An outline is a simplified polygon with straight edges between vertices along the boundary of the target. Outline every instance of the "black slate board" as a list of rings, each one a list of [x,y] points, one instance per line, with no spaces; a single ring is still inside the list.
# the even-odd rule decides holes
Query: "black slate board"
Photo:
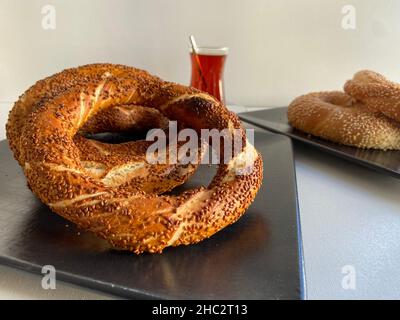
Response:
[[[252,124],[276,133],[280,133],[335,155],[346,159],[356,163],[384,173],[389,174],[400,179],[400,151],[391,151],[369,150],[346,146],[324,140],[300,131],[293,128],[288,124],[286,107],[281,107],[252,112],[238,114],[240,118],[245,121]]]
[[[12,157],[6,141],[0,142],[0,256],[1,263],[39,274],[42,266],[50,264],[56,268],[58,279],[128,298],[195,299],[300,299],[304,295],[302,259],[295,177],[291,141],[287,137],[257,131],[255,139],[257,147],[264,157],[264,183],[250,209],[238,222],[197,245],[166,249],[162,255],[143,254],[139,256],[110,249],[107,243],[89,233],[81,232],[70,223],[53,213],[32,195],[26,186],[22,171]],[[199,169],[194,177],[186,184],[184,188],[209,182],[214,171],[205,165]]]

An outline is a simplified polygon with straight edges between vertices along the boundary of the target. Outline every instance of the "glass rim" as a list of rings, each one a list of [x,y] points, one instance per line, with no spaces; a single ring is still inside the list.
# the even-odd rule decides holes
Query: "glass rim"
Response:
[[[227,55],[229,52],[229,48],[227,47],[222,47],[204,46],[199,46],[201,47],[197,47],[197,54],[200,55],[211,55],[220,56]],[[190,46],[190,53],[194,52],[193,51],[193,50]]]

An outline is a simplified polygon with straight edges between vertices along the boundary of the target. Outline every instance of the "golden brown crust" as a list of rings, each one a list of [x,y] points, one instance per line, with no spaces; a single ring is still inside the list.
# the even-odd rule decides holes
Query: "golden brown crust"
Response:
[[[152,167],[147,164],[136,170],[131,174],[125,173],[123,177],[109,179],[120,169],[136,167],[146,163],[145,154],[147,148],[150,143],[145,141],[136,141],[128,142],[122,145],[108,145],[92,140],[88,141],[80,136],[81,134],[105,132],[140,132],[153,128],[165,128],[169,120],[156,109],[135,105],[116,105],[116,106],[99,112],[85,122],[79,132],[73,139],[79,151],[82,166],[86,171],[86,173],[96,177],[101,177],[105,182],[112,183],[116,180],[121,188],[128,190],[135,190],[139,189],[146,192],[153,192],[162,193],[168,191],[181,184],[196,171],[198,164],[190,164],[183,166],[175,164]],[[133,69],[119,65],[97,64],[68,69],[39,81],[26,91],[15,104],[10,113],[7,125],[7,134],[10,146],[14,153],[15,158],[20,162],[20,135],[30,114],[50,101],[76,87],[80,87],[82,82],[92,79],[104,79],[108,74],[108,70],[112,70],[114,76],[129,76]],[[205,150],[203,145],[203,149],[199,149],[199,158]],[[136,73],[147,74],[143,71],[134,69]],[[146,184],[141,180],[146,176]]]
[[[74,83],[65,91],[55,84],[45,89],[56,92],[45,97],[33,92],[21,97],[11,112],[7,127],[7,135],[11,148],[22,167],[33,192],[56,213],[106,239],[117,248],[136,252],[160,252],[166,247],[199,242],[237,220],[252,202],[262,182],[262,159],[251,144],[246,142],[230,162],[219,166],[218,172],[210,186],[189,191],[177,196],[169,196],[147,193],[142,190],[131,190],[115,185],[105,183],[101,175],[90,173],[91,167],[81,163],[90,160],[90,152],[85,156],[77,145],[88,142],[75,136],[88,120],[104,110],[123,105],[138,105],[157,109],[166,117],[199,131],[204,128],[229,129],[231,133],[235,127],[242,131],[242,140],[245,141],[244,131],[238,118],[231,113],[221,104],[211,97],[194,89],[161,80],[143,71],[128,67],[105,64],[97,64],[64,71],[57,76],[59,81],[65,79]],[[19,113],[21,104],[25,104],[27,95],[34,101],[41,99],[36,108]],[[250,170],[247,175],[237,175],[237,170],[244,167]],[[39,86],[48,86],[44,80]],[[102,158],[98,154],[96,161]]]
[[[368,148],[388,150],[393,149],[400,150],[400,125],[379,112],[369,110],[356,101],[350,96],[342,92],[320,92],[304,95],[295,99],[290,105],[288,109],[288,119],[290,124],[294,127],[300,130],[331,141],[351,146],[362,148]]]
[[[103,110],[87,121],[81,129],[82,133],[116,132],[145,132],[150,129],[155,128],[167,129],[168,125],[168,119],[157,110],[153,108],[133,105],[123,105],[121,106],[116,106],[113,108]]]
[[[352,80],[347,81],[344,87],[345,92],[361,102],[369,108],[374,110],[379,111],[388,117],[397,121],[400,122],[400,84],[389,81],[383,76],[375,72],[367,70],[363,70],[355,74]]]

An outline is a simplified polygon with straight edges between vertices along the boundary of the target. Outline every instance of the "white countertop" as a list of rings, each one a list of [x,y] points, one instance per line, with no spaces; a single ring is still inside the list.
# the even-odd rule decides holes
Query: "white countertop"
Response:
[[[400,258],[398,254],[400,250],[400,180],[368,169],[297,143],[295,143],[295,158],[306,276],[307,294],[308,299],[319,299],[400,298]],[[41,277],[0,265],[0,299],[106,299],[111,297],[104,294],[59,281],[56,290],[45,290],[41,288]],[[346,289],[342,287],[343,279],[349,279],[355,270],[355,288]],[[249,108],[231,107],[236,112],[249,110]],[[347,276],[341,272],[343,267],[352,273]]]

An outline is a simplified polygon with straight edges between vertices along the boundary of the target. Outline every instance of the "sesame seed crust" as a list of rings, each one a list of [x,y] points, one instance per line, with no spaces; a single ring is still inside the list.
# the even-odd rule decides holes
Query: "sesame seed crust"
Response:
[[[115,175],[119,173],[115,169],[119,167],[121,172],[131,168],[136,168],[134,174],[120,176],[118,181],[121,188],[136,190],[138,188],[144,191],[162,193],[168,191],[181,184],[194,173],[198,165],[194,164],[183,166],[176,164],[153,167],[146,165],[140,168],[134,164],[145,163],[145,153],[150,143],[145,141],[136,141],[128,142],[122,145],[107,145],[93,140],[87,141],[82,135],[109,131],[116,132],[140,132],[153,128],[165,128],[168,124],[168,119],[157,110],[153,108],[136,105],[118,105],[101,111],[91,116],[82,113],[86,104],[92,103],[92,99],[85,99],[86,90],[83,89],[79,96],[80,110],[80,117],[78,125],[82,126],[74,138],[74,142],[78,149],[82,166],[86,169],[87,173],[96,176],[102,176],[109,180],[111,174]],[[20,135],[27,122],[28,115],[41,108],[48,102],[70,90],[82,87],[82,83],[95,80],[101,84],[98,88],[107,94],[107,86],[103,86],[102,81],[112,76],[119,77],[128,77],[134,70],[135,74],[148,75],[145,71],[127,67],[122,65],[98,64],[93,64],[74,68],[68,69],[39,81],[26,91],[15,104],[9,115],[9,119],[6,126],[8,140],[15,157],[22,166],[26,165],[21,160],[20,152],[22,152]],[[61,120],[65,117],[62,111],[63,105],[60,105],[60,110],[55,111],[54,116]],[[205,149],[199,149],[199,158],[204,153]],[[50,137],[48,143],[52,142],[54,138]],[[142,183],[145,175],[147,183]],[[83,123],[85,116],[88,120]],[[61,170],[60,166],[56,167],[52,167]],[[95,97],[100,93],[95,92]]]
[[[131,251],[138,254],[144,252],[161,252],[165,247],[196,243],[210,236],[239,219],[254,199],[262,181],[263,164],[261,157],[251,144],[246,141],[245,133],[238,118],[212,97],[195,89],[164,81],[141,70],[125,66],[106,64],[94,64],[66,70],[49,78],[40,81],[21,96],[10,113],[7,125],[7,135],[11,149],[23,169],[30,187],[35,194],[56,213],[105,239],[118,249]],[[86,139],[78,133],[85,130],[91,132],[111,128],[121,130],[134,127],[134,122],[141,115],[131,113],[130,106],[141,106],[135,110],[148,118],[149,112],[161,115],[158,119],[162,122],[163,117],[177,121],[181,127],[188,127],[199,131],[203,129],[241,129],[243,146],[228,164],[220,165],[211,185],[190,190],[176,196],[162,195],[162,193],[185,181],[195,168],[170,168],[146,163],[142,157],[148,146],[146,141],[116,145],[111,145]],[[246,175],[236,175],[237,169],[249,169]],[[122,118],[119,112],[129,112],[129,116]],[[203,149],[199,147],[199,157]]]
[[[380,74],[369,70],[363,70],[354,75],[353,79],[347,81],[344,87],[345,92],[361,102],[367,107],[375,111],[379,111],[388,117],[397,121],[400,122],[400,84],[390,81]]]
[[[288,118],[289,122],[293,127],[318,137],[342,144],[362,148],[366,148],[388,150],[400,150],[400,125],[395,121],[387,117],[381,113],[367,108],[350,96],[342,92],[336,91],[331,92],[322,92],[306,94],[297,98],[289,105],[288,112]]]

